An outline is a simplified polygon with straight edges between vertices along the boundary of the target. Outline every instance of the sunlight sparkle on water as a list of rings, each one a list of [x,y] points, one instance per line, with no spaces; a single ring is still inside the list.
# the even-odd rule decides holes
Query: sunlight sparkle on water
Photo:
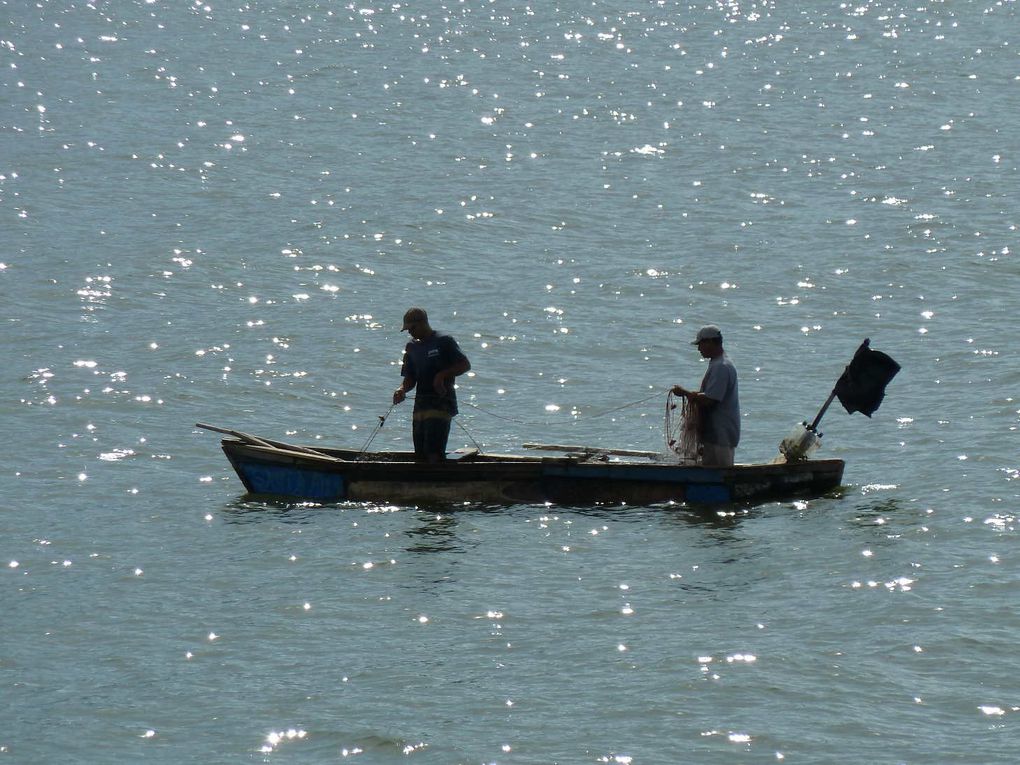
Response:
[[[271,753],[281,744],[290,741],[304,739],[307,735],[307,731],[292,728],[285,731],[273,731],[268,734],[266,738],[266,743],[259,749],[263,753]]]
[[[911,586],[915,580],[905,577],[899,577],[899,578],[886,582],[885,587],[890,591],[909,592],[912,588]]]
[[[993,705],[982,705],[977,708],[984,714],[990,716],[1002,716],[1006,714],[1006,711],[1002,707]]]
[[[727,657],[726,660],[729,663],[739,662],[748,663],[753,663],[757,661],[757,656],[750,654],[739,654],[739,653]]]
[[[100,454],[99,459],[103,461],[118,461],[124,458],[135,454],[134,450],[118,448],[110,452],[104,452]]]

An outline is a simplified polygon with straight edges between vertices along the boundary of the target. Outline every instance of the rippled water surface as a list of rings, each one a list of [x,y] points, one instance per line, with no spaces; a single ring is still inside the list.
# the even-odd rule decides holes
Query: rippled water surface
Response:
[[[389,3],[0,3],[0,317],[5,335],[0,397],[5,432],[1,504],[0,754],[15,763],[87,762],[760,763],[1014,763],[1020,705],[1016,534],[1020,365],[1013,329],[1018,281],[1020,54],[1014,1],[942,3]],[[830,497],[713,512],[671,507],[280,505],[249,499],[201,421],[300,442],[408,449],[410,405],[389,410],[399,373],[401,313],[419,303],[473,360],[451,445],[514,453],[531,441],[660,450],[666,387],[697,384],[704,367],[688,343],[700,324],[718,323],[740,374],[743,431],[738,460],[768,461],[792,424],[813,417],[863,337],[904,366],[873,419],[829,409],[822,454],[847,460],[844,490]]]

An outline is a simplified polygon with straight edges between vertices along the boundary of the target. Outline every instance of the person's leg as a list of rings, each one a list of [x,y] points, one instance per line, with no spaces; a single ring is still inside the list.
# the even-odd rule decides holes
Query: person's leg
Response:
[[[427,452],[429,461],[441,462],[446,459],[446,449],[447,443],[450,439],[450,424],[452,419],[448,413],[441,417],[433,417],[430,422]]]
[[[723,467],[731,467],[734,463],[735,448],[721,446],[716,444],[704,443],[702,446],[702,464],[706,466]]]
[[[424,458],[431,462],[439,462],[445,460],[446,451],[451,423],[451,416],[445,412],[433,410],[420,419],[421,443],[421,451],[416,446],[416,452],[419,458]]]
[[[425,440],[426,436],[425,431],[425,419],[415,412],[412,418],[412,436],[414,447],[414,451],[417,458],[423,459],[425,455]]]

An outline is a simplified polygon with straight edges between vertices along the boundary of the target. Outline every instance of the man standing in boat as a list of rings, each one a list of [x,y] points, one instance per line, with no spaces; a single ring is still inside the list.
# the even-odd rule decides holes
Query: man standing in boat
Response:
[[[419,307],[412,307],[404,314],[402,331],[408,331],[412,339],[405,347],[401,370],[403,382],[393,393],[393,403],[398,404],[404,400],[408,391],[416,389],[412,419],[412,434],[416,458],[430,462],[444,461],[452,419],[458,412],[454,379],[470,370],[470,362],[452,336],[434,330],[430,325],[426,311]]]
[[[674,394],[685,398],[696,407],[700,425],[699,434],[702,446],[702,465],[726,467],[734,465],[734,454],[740,438],[740,417],[736,369],[724,352],[721,330],[717,326],[709,325],[701,328],[692,344],[697,346],[701,355],[710,361],[698,391],[688,390],[677,384],[672,388]]]

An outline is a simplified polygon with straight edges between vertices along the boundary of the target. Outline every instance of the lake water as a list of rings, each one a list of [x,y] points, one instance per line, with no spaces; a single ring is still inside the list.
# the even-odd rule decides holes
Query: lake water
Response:
[[[722,763],[1016,763],[1020,713],[1017,521],[1020,360],[1013,331],[1018,300],[1020,16],[1015,2],[503,2],[346,4],[317,1],[34,3],[0,1],[0,304],[4,440],[0,502],[0,760],[9,762]],[[664,393],[671,384],[697,385],[705,366],[689,343],[702,323],[720,324],[740,376],[743,429],[738,461],[768,461],[793,423],[813,417],[864,337],[903,365],[874,418],[828,411],[821,455],[846,459],[845,489],[836,496],[710,513],[682,507],[283,506],[249,499],[201,421],[310,444],[409,448],[410,404],[389,410],[403,343],[401,313],[420,303],[472,358],[451,443],[515,453],[525,441],[662,449]]]

